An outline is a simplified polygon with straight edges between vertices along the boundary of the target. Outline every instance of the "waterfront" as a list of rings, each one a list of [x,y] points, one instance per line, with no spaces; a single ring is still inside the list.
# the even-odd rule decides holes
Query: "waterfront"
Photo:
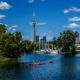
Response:
[[[64,58],[60,55],[43,54],[24,54],[26,55],[22,56],[18,63],[12,63],[12,64],[8,62],[8,64],[0,64],[0,80],[80,80],[80,75],[79,77],[80,73],[79,75],[80,71],[80,56],[77,56],[69,58]],[[28,66],[30,65],[28,64],[33,62],[34,59],[37,63],[38,61],[46,63],[44,65],[36,66]],[[52,63],[49,63],[50,60],[54,60],[54,63],[50,64]]]

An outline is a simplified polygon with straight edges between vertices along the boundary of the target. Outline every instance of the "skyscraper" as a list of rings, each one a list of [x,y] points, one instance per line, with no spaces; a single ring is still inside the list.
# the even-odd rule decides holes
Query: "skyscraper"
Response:
[[[46,43],[46,36],[43,36],[44,44]]]
[[[36,42],[39,42],[39,37],[40,36],[36,35]]]
[[[44,37],[41,39],[40,38],[40,42],[43,46],[46,42],[46,36],[42,36]]]
[[[40,42],[43,46],[44,44],[44,39],[42,39],[44,38],[40,39]]]

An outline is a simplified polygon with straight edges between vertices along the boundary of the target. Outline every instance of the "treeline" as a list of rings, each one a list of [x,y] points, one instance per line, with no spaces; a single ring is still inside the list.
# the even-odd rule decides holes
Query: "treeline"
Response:
[[[35,51],[38,50],[39,50],[39,43],[34,43],[30,41],[26,40],[23,40],[22,37],[21,32],[16,31],[16,32],[13,33],[7,32],[6,26],[2,24],[0,24],[0,56],[11,58],[17,58],[21,56],[24,52],[28,53],[32,53],[35,49]],[[75,41],[76,37],[80,37],[79,36],[78,32],[74,32],[70,30],[67,30],[65,31],[59,34],[61,35],[54,41],[48,43],[50,43],[54,45],[54,47],[57,47],[55,48],[60,49],[61,52],[65,53],[66,56],[71,55],[75,55],[76,54]],[[41,49],[41,44],[40,47]]]
[[[12,58],[16,58],[20,56],[23,50],[23,48],[21,44],[22,36],[20,32],[16,32],[12,34],[13,33],[7,32],[5,31],[7,30],[5,25],[1,24],[0,25],[0,56]]]
[[[21,32],[15,31],[17,32],[13,33],[7,32],[6,26],[2,24],[0,24],[0,56],[4,57],[13,58],[17,58],[21,56],[24,52],[31,53],[29,52],[33,52],[34,48],[34,43],[33,43],[30,41],[26,40],[22,40],[22,37]]]
[[[65,54],[65,56],[72,56],[76,54],[76,50],[75,43],[76,37],[80,37],[79,36],[78,32],[74,32],[70,30],[66,30],[66,31],[60,33],[60,36],[58,37],[59,38],[54,41],[50,42],[51,43],[55,46],[53,47],[55,47],[61,51],[61,52]]]

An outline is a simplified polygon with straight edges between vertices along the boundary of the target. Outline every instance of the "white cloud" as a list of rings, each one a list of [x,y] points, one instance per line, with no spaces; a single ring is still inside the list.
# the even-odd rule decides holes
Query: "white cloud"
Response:
[[[74,18],[69,18],[68,21],[80,21],[80,17],[72,17]]]
[[[78,8],[74,6],[72,8],[66,9],[64,11],[65,14],[71,12],[80,12],[80,8]]]
[[[63,27],[70,28],[80,28],[80,24],[72,23],[66,26]]]
[[[0,19],[2,19],[6,17],[5,15],[0,14]]]
[[[28,0],[28,3],[33,3],[38,0]],[[45,0],[40,0],[41,2],[45,2]]]
[[[53,37],[54,36],[51,36],[47,37],[48,42],[49,41],[52,41]]]
[[[69,10],[65,9],[64,12],[65,13],[69,13]]]
[[[16,29],[11,29],[14,31],[16,31]]]
[[[17,25],[13,25],[12,28],[16,28],[20,26]]]
[[[4,24],[2,23],[0,23],[0,24]]]
[[[17,25],[13,25],[10,27],[8,27],[8,30],[16,31],[16,28],[20,27]]]
[[[35,24],[37,25],[46,25],[48,23],[44,22],[40,22],[40,23]]]
[[[28,0],[29,3],[34,3],[35,0]]]
[[[37,24],[39,26],[40,24],[40,26],[48,24],[45,22],[36,22],[36,26]],[[28,24],[33,25],[33,23],[31,22]]]
[[[6,2],[1,1],[0,4],[0,10],[10,9],[12,6]]]
[[[7,27],[9,25],[5,24],[3,24]]]

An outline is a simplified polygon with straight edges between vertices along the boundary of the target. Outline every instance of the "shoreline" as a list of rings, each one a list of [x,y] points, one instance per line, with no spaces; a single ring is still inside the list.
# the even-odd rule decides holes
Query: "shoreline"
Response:
[[[17,62],[18,59],[14,58],[12,58],[0,57],[0,64],[5,63],[7,64],[9,62],[13,63]]]

